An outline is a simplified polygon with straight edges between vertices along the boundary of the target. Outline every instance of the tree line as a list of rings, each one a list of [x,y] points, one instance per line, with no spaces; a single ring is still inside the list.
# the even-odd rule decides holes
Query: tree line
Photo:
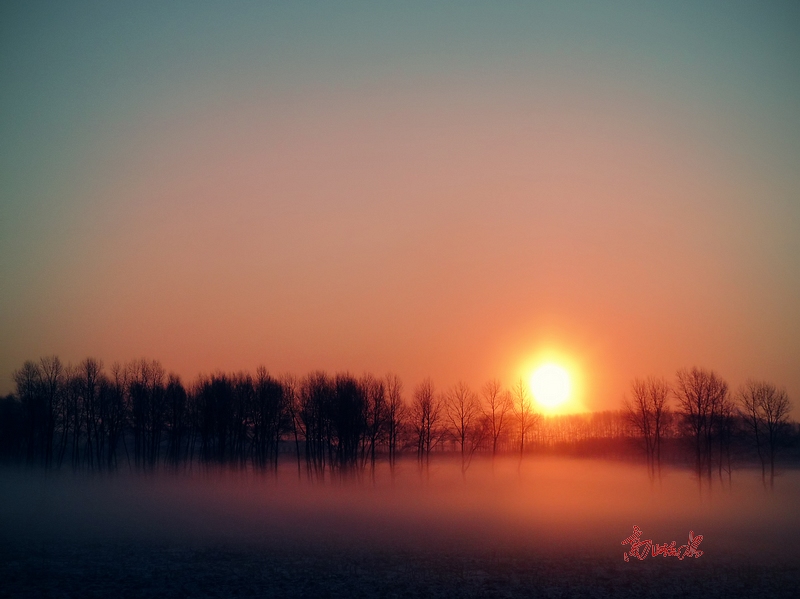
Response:
[[[320,480],[374,474],[378,462],[386,462],[393,473],[400,455],[413,456],[421,469],[428,468],[432,453],[446,452],[458,458],[464,476],[476,454],[524,456],[528,451],[582,451],[599,454],[631,455],[631,443],[640,443],[649,468],[655,474],[665,457],[692,456],[696,471],[710,476],[713,468],[729,473],[745,448],[752,449],[762,466],[762,476],[774,479],[776,455],[798,431],[788,420],[790,405],[785,392],[767,383],[748,382],[732,400],[725,382],[713,372],[697,369],[679,371],[674,385],[653,377],[635,380],[621,410],[550,417],[537,413],[524,380],[507,389],[495,379],[476,391],[463,382],[441,392],[426,378],[407,393],[399,377],[315,371],[301,377],[272,375],[262,366],[254,373],[215,373],[186,384],[176,375],[167,373],[159,361],[142,359],[104,369],[102,361],[89,357],[73,367],[52,356],[24,363],[13,375],[15,392],[0,400],[0,461],[50,469],[66,468],[95,470],[177,468],[198,463],[277,471],[280,460],[294,462],[299,477]]]
[[[696,368],[678,370],[673,383],[658,377],[637,378],[631,383],[630,395],[623,400],[623,411],[640,441],[651,473],[656,474],[661,470],[663,444],[670,439],[680,438],[685,450],[692,458],[696,475],[710,479],[715,469],[721,480],[725,474],[729,481],[736,461],[754,452],[761,469],[762,482],[766,485],[768,472],[770,485],[774,485],[776,459],[780,451],[798,443],[798,425],[790,421],[791,403],[785,390],[765,381],[747,380],[735,393],[731,393],[727,382],[714,371]],[[674,399],[675,409],[670,408],[670,399]]]
[[[288,375],[274,377],[262,366],[252,373],[215,373],[185,385],[177,375],[167,373],[158,361],[142,359],[104,369],[101,361],[90,357],[74,366],[65,364],[56,356],[26,362],[12,374],[16,391],[0,401],[0,460],[50,468],[97,469],[176,467],[197,462],[277,470],[280,455],[295,459],[298,475],[319,479],[375,470],[377,460],[386,460],[393,470],[400,454],[414,454],[421,467],[429,465],[431,453],[456,448],[465,473],[476,451],[502,452],[512,445],[522,454],[537,418],[524,384],[507,391],[496,381],[489,382],[479,395],[462,382],[445,392],[438,392],[430,379],[423,380],[406,398],[402,381],[395,375],[380,377],[316,371],[299,378]]]

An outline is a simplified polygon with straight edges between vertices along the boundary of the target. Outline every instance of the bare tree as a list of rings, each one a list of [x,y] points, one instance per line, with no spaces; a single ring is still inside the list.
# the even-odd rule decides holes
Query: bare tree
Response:
[[[229,423],[229,448],[226,460],[230,463],[242,467],[246,465],[248,450],[251,446],[250,434],[254,425],[255,391],[253,377],[247,372],[238,372],[231,377],[232,390],[231,401],[231,411]]]
[[[526,439],[531,432],[538,424],[541,418],[540,414],[534,411],[527,384],[521,378],[514,387],[512,391],[512,405],[514,414],[516,418],[519,432],[520,454],[520,468],[524,452]]]
[[[414,389],[410,418],[416,441],[418,463],[429,467],[431,450],[436,446],[441,439],[441,432],[442,408],[440,399],[435,395],[433,384],[428,377]]]
[[[775,457],[782,443],[784,434],[788,424],[788,417],[791,406],[786,390],[772,387],[764,395],[761,404],[761,410],[766,431],[768,454],[770,469],[770,485],[774,487],[775,465]]]
[[[334,382],[325,372],[315,371],[305,376],[301,381],[298,388],[299,408],[299,414],[304,434],[304,449],[307,473],[309,479],[315,477],[322,481],[325,477],[325,472],[333,457],[330,445],[331,436],[330,405],[333,400],[335,392]]]
[[[137,466],[152,468],[158,463],[160,452],[165,410],[164,401],[165,386],[164,384],[165,370],[157,360],[140,359],[129,364],[129,395],[131,421],[134,434],[134,459]],[[226,428],[222,436],[228,432]]]
[[[61,467],[69,449],[70,455],[70,461],[73,468],[77,468],[76,457],[77,445],[81,430],[80,405],[76,384],[76,369],[71,365],[66,365],[64,374],[65,382],[58,417],[61,433],[56,461],[57,467]]]
[[[26,459],[29,465],[33,465],[40,454],[44,437],[45,406],[40,393],[42,374],[38,364],[28,359],[19,370],[14,371],[12,376],[16,386],[16,393],[21,403],[25,433],[24,432]]]
[[[678,371],[675,392],[684,426],[693,439],[697,473],[700,477],[705,466],[710,480],[712,468],[712,445],[715,422],[727,397],[728,388],[727,383],[712,371],[695,368],[690,370],[684,369]]]
[[[737,409],[735,404],[728,396],[721,403],[719,407],[715,425],[716,426],[715,435],[718,441],[718,473],[721,483],[723,480],[723,469],[727,472],[729,485],[730,484],[732,475],[732,468],[731,449],[736,428],[736,421]]]
[[[258,366],[254,383],[254,395],[251,415],[253,458],[256,464],[263,468],[270,464],[273,472],[277,474],[278,468],[279,442],[285,429],[290,427],[287,418],[286,394],[280,382],[268,374],[266,367]]]
[[[338,373],[334,380],[333,393],[325,415],[328,431],[325,441],[328,446],[331,467],[335,467],[340,477],[345,478],[352,473],[359,464],[359,452],[366,432],[365,411],[366,401],[363,389],[356,378],[348,373]]]
[[[302,479],[301,470],[301,461],[300,436],[305,435],[303,427],[303,420],[300,413],[300,397],[298,391],[298,382],[296,378],[289,373],[281,377],[281,383],[284,395],[284,401],[290,428],[294,439],[297,465],[298,480]]]
[[[403,401],[402,394],[403,385],[401,379],[396,375],[389,373],[386,377],[386,426],[389,464],[392,475],[394,477],[399,436],[406,413],[406,407]]]
[[[376,454],[379,444],[383,439],[387,429],[387,414],[388,410],[387,403],[386,387],[383,380],[376,378],[370,374],[366,374],[360,382],[364,398],[365,442],[362,446],[362,468],[367,459],[370,464],[370,472],[374,481],[376,461]]]
[[[169,374],[164,398],[165,402],[165,423],[167,435],[167,450],[166,459],[173,467],[177,467],[182,458],[183,439],[186,434],[187,393],[179,377],[174,374]]]
[[[44,397],[45,404],[44,409],[45,418],[44,427],[44,464],[47,469],[53,465],[54,453],[55,433],[60,402],[62,401],[64,389],[66,382],[65,369],[57,355],[40,358],[39,369],[41,377],[41,391]]]
[[[86,449],[85,453],[87,466],[90,468],[101,467],[105,437],[105,426],[104,417],[105,408],[104,379],[102,371],[102,361],[92,358],[87,358],[78,365],[78,382],[85,421],[86,439]]]
[[[480,406],[477,397],[465,382],[459,382],[445,395],[445,414],[450,432],[460,447],[462,477],[466,477],[466,472],[470,464],[475,451],[480,443],[483,431],[480,420]]]
[[[128,464],[130,467],[130,459],[125,438],[125,432],[128,421],[127,398],[130,380],[130,369],[115,362],[111,368],[111,376],[109,381],[110,389],[107,418],[108,452],[108,469],[115,468],[118,464],[116,456],[120,440],[122,441],[125,451]]]
[[[791,408],[791,404],[785,390],[776,388],[773,384],[767,382],[748,380],[739,391],[738,398],[741,416],[747,424],[748,429],[754,440],[762,469],[762,483],[766,484],[765,478],[767,462],[770,467],[770,485],[774,486],[775,457],[780,447],[783,435],[788,425],[788,416]]]
[[[670,395],[671,389],[666,380],[662,378],[656,378],[650,377],[648,380],[648,394],[653,420],[653,426],[655,457],[656,466],[660,475],[661,469],[661,450],[666,424],[669,417],[669,408],[667,404]]]
[[[652,417],[648,401],[646,381],[638,378],[632,381],[631,386],[631,397],[624,397],[623,402],[623,409],[630,423],[642,439],[644,444],[648,467],[652,473],[653,455],[653,428]]]
[[[511,393],[502,390],[501,383],[495,379],[486,383],[482,390],[482,411],[487,424],[488,432],[491,438],[491,446],[493,463],[497,453],[499,441],[505,429],[508,420],[507,416],[512,407]]]
[[[625,398],[623,402],[623,409],[631,425],[638,431],[644,442],[649,471],[653,475],[661,470],[661,445],[668,411],[667,402],[670,392],[670,388],[667,382],[662,378],[656,378],[651,376],[646,379],[635,378],[631,385],[631,399]]]
[[[229,452],[231,445],[231,421],[233,417],[233,381],[231,376],[220,373],[207,377],[201,377],[196,386],[195,395],[196,424],[200,443],[200,457],[203,462],[210,463],[225,463],[229,458]],[[142,385],[134,381],[131,389],[139,389]],[[143,434],[147,432],[149,425],[145,425]],[[139,442],[148,447],[149,443]],[[147,400],[146,393],[143,401]],[[134,401],[134,405],[141,402]]]

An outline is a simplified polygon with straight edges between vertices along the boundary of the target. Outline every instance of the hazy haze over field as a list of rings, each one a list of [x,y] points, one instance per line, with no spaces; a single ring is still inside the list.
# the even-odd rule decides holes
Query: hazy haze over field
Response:
[[[625,549],[620,543],[637,524],[653,542],[685,544],[690,530],[704,535],[702,560],[797,560],[800,556],[794,540],[800,531],[796,502],[800,494],[800,476],[790,470],[778,479],[774,493],[765,491],[755,470],[736,471],[730,491],[714,481],[712,490],[701,489],[688,470],[666,469],[661,483],[651,481],[641,466],[592,460],[545,458],[526,460],[519,474],[516,459],[500,459],[492,476],[488,460],[475,462],[464,482],[457,462],[443,457],[432,464],[430,478],[420,474],[414,462],[404,461],[393,484],[387,472],[379,472],[376,482],[326,483],[299,483],[291,465],[281,471],[279,482],[269,475],[227,471],[202,471],[180,474],[81,476],[4,473],[2,487],[3,537],[12,546],[16,540],[69,543],[99,541],[155,541],[182,544],[230,543],[240,545],[399,550],[536,551],[621,558]]]

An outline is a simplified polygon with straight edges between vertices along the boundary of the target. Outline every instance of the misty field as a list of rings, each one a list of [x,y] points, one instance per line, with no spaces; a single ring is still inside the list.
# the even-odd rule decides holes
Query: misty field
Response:
[[[0,478],[0,595],[15,597],[128,596],[245,597],[420,597],[792,596],[800,581],[799,516],[796,508],[800,494],[800,472],[784,470],[772,491],[763,489],[758,471],[737,471],[730,487],[713,480],[711,490],[685,470],[666,469],[661,481],[651,481],[643,467],[616,462],[546,458],[499,461],[476,461],[463,480],[459,464],[442,457],[433,462],[429,472],[420,472],[414,461],[401,462],[393,480],[388,471],[350,482],[299,483],[296,470],[283,467],[277,477],[245,471],[200,469],[148,475],[78,475],[5,470]],[[636,524],[653,543],[685,545],[690,531],[703,536],[700,558],[655,557],[622,559],[629,547],[621,544]]]

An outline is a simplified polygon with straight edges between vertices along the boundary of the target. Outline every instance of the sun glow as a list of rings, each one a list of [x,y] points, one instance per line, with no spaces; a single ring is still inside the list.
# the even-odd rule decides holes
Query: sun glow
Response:
[[[529,381],[530,387],[534,397],[539,404],[545,408],[550,409],[559,407],[570,397],[571,385],[569,374],[564,368],[554,363],[547,363],[538,367],[531,376]]]
[[[557,416],[588,412],[587,406],[587,373],[591,371],[591,365],[580,355],[578,350],[572,347],[563,349],[556,342],[544,343],[537,348],[518,351],[523,356],[514,365],[508,378],[524,385],[533,409],[544,416]]]

